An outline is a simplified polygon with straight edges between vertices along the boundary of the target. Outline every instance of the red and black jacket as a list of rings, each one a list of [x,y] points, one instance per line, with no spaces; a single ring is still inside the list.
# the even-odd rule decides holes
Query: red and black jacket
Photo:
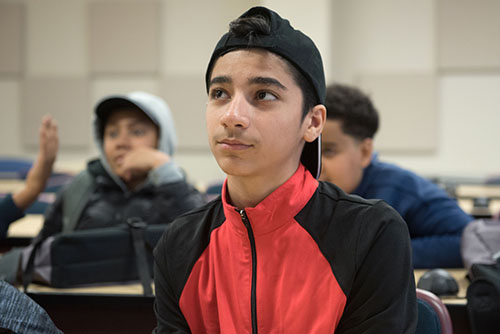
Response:
[[[168,226],[155,251],[155,285],[156,293],[155,310],[158,322],[154,333],[284,333],[340,333],[414,333],[416,322],[416,298],[409,237],[406,224],[396,212],[382,201],[370,201],[347,195],[334,185],[317,181],[301,165],[294,175],[255,207],[239,210],[226,202],[226,185],[221,197],[201,208],[180,217]]]

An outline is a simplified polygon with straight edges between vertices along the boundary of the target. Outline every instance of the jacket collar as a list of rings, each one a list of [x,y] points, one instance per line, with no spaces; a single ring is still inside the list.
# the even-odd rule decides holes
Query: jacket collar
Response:
[[[272,232],[293,219],[308,202],[318,187],[318,182],[301,163],[296,172],[284,183],[253,208],[244,208],[252,227],[254,235],[257,235]],[[247,233],[246,228],[243,223],[238,209],[227,202],[227,178],[222,189],[222,199],[225,217],[233,227],[242,232]]]
[[[378,153],[374,152],[372,156],[370,164],[366,167],[365,167],[363,171],[363,175],[360,183],[358,187],[351,193],[363,197],[363,194],[365,194],[370,184],[370,180],[373,180],[373,176],[374,166],[378,164],[379,163],[378,158]]]

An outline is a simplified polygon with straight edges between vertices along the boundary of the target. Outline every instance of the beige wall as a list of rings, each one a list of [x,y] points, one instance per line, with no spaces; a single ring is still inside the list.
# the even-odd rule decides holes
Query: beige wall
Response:
[[[62,146],[57,165],[61,169],[79,169],[96,152],[90,136],[92,106],[105,94],[143,90],[163,96],[172,108],[178,130],[180,145],[176,159],[195,183],[202,183],[223,177],[207,146],[204,125],[205,94],[203,76],[212,48],[231,20],[251,6],[260,4],[275,9],[315,40],[324,58],[327,82],[338,81],[360,85],[371,94],[381,113],[382,125],[375,142],[381,157],[428,175],[481,177],[500,172],[499,132],[500,116],[500,6],[495,0],[330,0],[293,1],[277,0],[221,0],[205,1],[183,0],[0,0],[0,154],[33,157],[36,151],[36,128],[42,113],[51,112],[60,122]]]

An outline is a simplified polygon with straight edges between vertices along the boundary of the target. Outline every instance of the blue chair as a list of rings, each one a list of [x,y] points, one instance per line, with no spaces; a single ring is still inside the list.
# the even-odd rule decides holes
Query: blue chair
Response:
[[[23,158],[18,158],[0,157],[0,179],[25,179],[26,176],[33,163],[31,160]]]
[[[448,310],[441,300],[434,294],[425,290],[416,288],[418,311],[418,318],[416,334],[453,334],[453,329],[451,319]]]
[[[208,202],[218,197],[222,192],[223,184],[224,180],[218,180],[209,184],[206,189],[203,195],[204,195],[205,201]]]

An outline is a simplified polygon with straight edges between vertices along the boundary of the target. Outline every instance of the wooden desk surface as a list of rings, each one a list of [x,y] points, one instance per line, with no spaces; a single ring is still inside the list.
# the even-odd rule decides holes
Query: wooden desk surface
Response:
[[[0,193],[11,193],[20,190],[23,186],[25,181],[21,179],[0,179]]]
[[[30,238],[34,237],[38,234],[41,229],[43,225],[43,215],[39,214],[29,214],[24,217],[12,223],[9,227],[7,234],[7,238]]]
[[[491,198],[500,198],[500,185],[478,185],[464,184],[462,185],[457,185],[455,189],[455,193],[457,198],[465,197],[472,198],[482,197]]]
[[[135,283],[126,283],[119,285],[114,284],[102,285],[97,285],[62,289],[58,288],[54,288],[38,284],[29,284],[27,293],[46,293],[69,294],[83,294],[106,295],[143,295],[142,284],[133,282]],[[152,283],[152,288],[154,292],[154,286]]]

